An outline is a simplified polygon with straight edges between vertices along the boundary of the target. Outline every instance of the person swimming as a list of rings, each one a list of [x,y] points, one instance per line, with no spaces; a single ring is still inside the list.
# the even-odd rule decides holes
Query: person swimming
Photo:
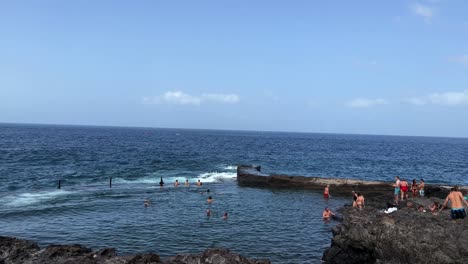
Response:
[[[177,178],[174,183],[175,188],[176,187],[179,186],[179,183]]]
[[[228,218],[228,213],[226,212],[225,211],[222,218],[225,220],[229,219]]]
[[[212,203],[213,201],[212,197],[210,195],[207,200],[208,203]]]
[[[144,205],[145,209],[146,207],[150,206],[151,203],[150,200],[146,199],[144,201]]]
[[[207,191],[201,191],[200,194],[210,193],[210,189],[205,190]]]
[[[198,186],[202,186],[202,183],[199,178],[196,184]]]
[[[324,193],[323,194],[325,199],[328,199],[330,197],[329,190],[329,185],[326,185],[325,190],[324,188]]]
[[[206,216],[209,216],[207,217],[211,216],[211,211],[212,210],[208,209],[206,211]]]
[[[325,220],[329,220],[334,216],[336,215],[327,207],[326,207],[322,214],[323,219]]]
[[[188,179],[187,178],[184,185],[186,186],[189,186],[190,185]]]
[[[164,186],[164,182],[162,176],[159,183],[160,187],[163,187]]]

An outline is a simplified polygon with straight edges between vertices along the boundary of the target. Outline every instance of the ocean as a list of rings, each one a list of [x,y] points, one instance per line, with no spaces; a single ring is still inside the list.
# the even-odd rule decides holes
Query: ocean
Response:
[[[92,248],[115,247],[119,254],[154,252],[163,257],[187,252],[196,253],[210,247],[223,247],[252,258],[269,258],[274,263],[319,263],[324,250],[330,245],[334,223],[323,222],[320,215],[326,205],[335,211],[351,199],[335,197],[325,201],[320,192],[304,190],[288,190],[239,187],[236,182],[236,167],[240,164],[261,165],[264,173],[282,173],[296,175],[392,181],[395,175],[411,180],[423,178],[428,183],[468,185],[468,138],[444,138],[330,134],[206,130],[108,127],[0,124],[0,235],[35,240],[42,246],[53,244],[81,244]],[[149,207],[142,206],[145,199],[152,201]],[[200,187],[194,186],[198,178],[204,184]],[[215,201],[209,204],[205,201],[211,195]],[[176,179],[182,184],[177,187],[171,185]],[[161,176],[167,185],[159,187]],[[222,219],[223,212],[228,212],[229,219]],[[206,209],[211,209],[212,216],[206,216]],[[191,186],[182,185],[187,178]],[[108,184],[112,176],[112,189]],[[57,188],[60,179],[61,189]]]

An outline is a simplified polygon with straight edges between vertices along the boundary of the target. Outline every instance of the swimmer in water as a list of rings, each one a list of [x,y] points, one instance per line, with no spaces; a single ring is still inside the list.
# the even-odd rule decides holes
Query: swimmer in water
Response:
[[[189,186],[189,182],[187,178],[184,185],[186,186]]]
[[[324,188],[324,193],[323,194],[325,199],[328,199],[330,197],[329,192],[329,185],[326,185],[325,190]]]
[[[205,190],[207,191],[201,191],[200,194],[210,193],[210,189]]]
[[[147,207],[152,203],[147,199],[145,199],[144,201],[144,205],[145,209]]]
[[[162,176],[161,179],[159,183],[160,187],[163,187],[164,186],[164,182]]]
[[[179,186],[179,183],[177,179],[176,180],[174,183],[175,188],[176,187]]]
[[[207,200],[208,203],[212,203],[213,201],[212,197],[210,195]]]
[[[196,184],[198,186],[202,186],[202,184],[199,178]]]
[[[228,218],[228,213],[226,212],[224,213],[222,218],[225,220],[229,219]]]
[[[329,220],[334,216],[336,215],[334,214],[327,206],[323,212],[322,216],[324,220]]]

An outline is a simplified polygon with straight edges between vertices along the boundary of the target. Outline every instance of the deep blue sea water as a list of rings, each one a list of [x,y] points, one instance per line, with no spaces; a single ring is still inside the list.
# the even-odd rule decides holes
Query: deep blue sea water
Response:
[[[138,128],[0,124],[0,234],[35,240],[42,245],[54,243],[66,244],[79,243],[93,248],[114,247],[122,254],[152,252],[165,256],[183,252],[199,252],[209,247],[225,247],[249,257],[268,257],[275,263],[318,263],[324,249],[330,244],[332,223],[324,223],[321,219],[321,212],[326,205],[335,210],[347,201],[336,197],[324,202],[321,193],[310,191],[260,189],[237,186],[235,169],[238,164],[253,164],[262,165],[263,172],[311,176],[336,177],[391,181],[396,174],[408,179],[423,178],[428,182],[468,185],[468,139],[388,136],[228,131]],[[215,201],[210,205],[206,203],[207,194],[201,192],[209,188]],[[170,185],[177,179],[182,183],[187,179],[193,184],[189,187]],[[143,205],[145,199],[151,200],[152,205],[146,209]],[[161,189],[158,185],[161,176],[167,185]],[[201,188],[194,185],[198,178],[205,184]],[[229,220],[220,219],[224,211],[229,213]],[[205,215],[205,209],[211,209],[213,214],[210,218]],[[108,186],[109,176],[113,178],[113,189]],[[57,181],[62,180],[62,189],[57,189]]]

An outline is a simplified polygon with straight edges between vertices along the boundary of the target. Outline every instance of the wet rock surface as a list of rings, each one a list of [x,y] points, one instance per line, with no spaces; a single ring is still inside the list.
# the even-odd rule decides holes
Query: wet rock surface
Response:
[[[51,245],[41,249],[35,242],[8,237],[4,237],[0,236],[0,264],[14,264],[18,263],[33,264],[44,264],[48,263],[55,264],[75,263],[86,264],[269,264],[270,260],[261,260],[249,259],[235,253],[230,252],[228,249],[208,249],[199,254],[181,254],[163,260],[158,255],[151,253],[123,256],[118,256],[115,249],[108,248],[97,251],[93,251],[89,248],[84,247],[80,245]]]
[[[434,201],[441,202],[439,198],[433,197],[431,198],[411,198],[404,202],[400,203],[398,211],[388,214],[384,213],[385,206],[376,207],[379,203],[374,200],[370,203],[375,207],[367,207],[361,210],[351,207],[346,207],[342,209],[343,220],[342,224],[336,226],[333,230],[333,237],[331,247],[323,254],[323,260],[327,263],[468,263],[468,219],[453,221],[450,217],[450,210],[444,210],[440,213],[432,214],[427,207]],[[419,204],[425,206],[426,212],[418,212]]]

